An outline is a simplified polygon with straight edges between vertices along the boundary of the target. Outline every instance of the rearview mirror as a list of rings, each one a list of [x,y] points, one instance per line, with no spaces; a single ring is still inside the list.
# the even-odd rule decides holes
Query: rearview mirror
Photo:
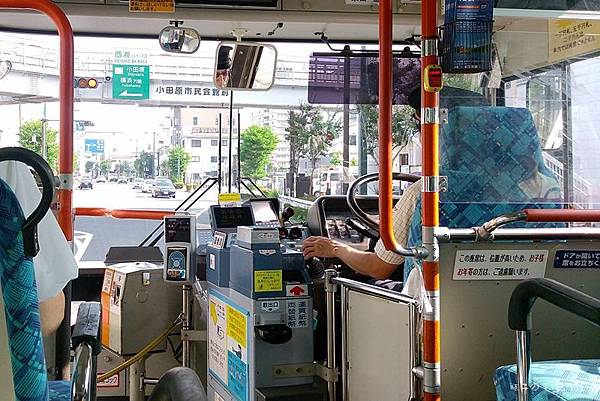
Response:
[[[268,91],[274,86],[275,78],[277,59],[277,51],[275,47],[271,45],[248,42],[221,42],[217,48],[215,60],[214,79],[214,85],[220,89],[255,91]]]
[[[169,26],[164,28],[163,28],[159,34],[159,42],[162,49],[167,52],[176,53],[191,54],[197,51],[200,45],[200,35],[195,29],[191,28]]]

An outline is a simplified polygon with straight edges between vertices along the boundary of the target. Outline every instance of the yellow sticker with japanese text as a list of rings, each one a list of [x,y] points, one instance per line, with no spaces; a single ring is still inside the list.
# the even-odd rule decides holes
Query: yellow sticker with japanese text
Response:
[[[254,292],[275,292],[283,290],[282,270],[259,270],[254,272]]]
[[[175,0],[129,0],[129,12],[152,12],[175,13]]]

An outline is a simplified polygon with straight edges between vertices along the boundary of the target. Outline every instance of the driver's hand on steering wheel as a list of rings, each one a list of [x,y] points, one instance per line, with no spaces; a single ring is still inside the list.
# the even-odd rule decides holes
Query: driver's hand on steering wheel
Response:
[[[323,237],[315,236],[311,236],[304,241],[302,250],[304,255],[305,260],[311,259],[312,257],[325,258],[332,258],[337,257],[335,253],[336,249],[340,244],[330,239]]]

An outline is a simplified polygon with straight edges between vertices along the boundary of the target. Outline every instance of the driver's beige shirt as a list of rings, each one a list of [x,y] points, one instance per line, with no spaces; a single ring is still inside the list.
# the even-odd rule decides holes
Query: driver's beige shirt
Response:
[[[396,204],[393,211],[393,229],[397,242],[403,246],[407,245],[411,224],[416,206],[421,192],[421,179],[408,187]],[[398,265],[404,262],[404,257],[386,249],[381,239],[376,243],[375,252],[380,259],[389,264]]]

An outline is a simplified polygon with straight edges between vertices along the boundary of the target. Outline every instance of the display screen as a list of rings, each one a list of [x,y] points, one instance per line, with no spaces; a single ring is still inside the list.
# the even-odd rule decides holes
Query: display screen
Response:
[[[273,222],[278,221],[278,217],[275,211],[274,211],[272,203],[269,201],[253,201],[250,203],[254,215],[254,219],[257,224],[269,222]]]
[[[173,217],[171,218],[165,218],[165,240],[167,243],[171,242],[178,242],[191,243],[191,235],[190,218],[179,218]]]
[[[378,56],[346,56],[335,54],[313,53],[310,58],[309,68],[308,101],[312,104],[378,104],[378,75],[379,61]],[[393,69],[393,104],[402,105],[407,103],[408,95],[413,91],[419,88],[421,69],[420,58],[414,57],[394,56]]]
[[[215,230],[219,230],[236,228],[239,226],[250,226],[254,225],[254,220],[251,207],[246,206],[240,207],[211,207],[211,218],[212,228]]]

